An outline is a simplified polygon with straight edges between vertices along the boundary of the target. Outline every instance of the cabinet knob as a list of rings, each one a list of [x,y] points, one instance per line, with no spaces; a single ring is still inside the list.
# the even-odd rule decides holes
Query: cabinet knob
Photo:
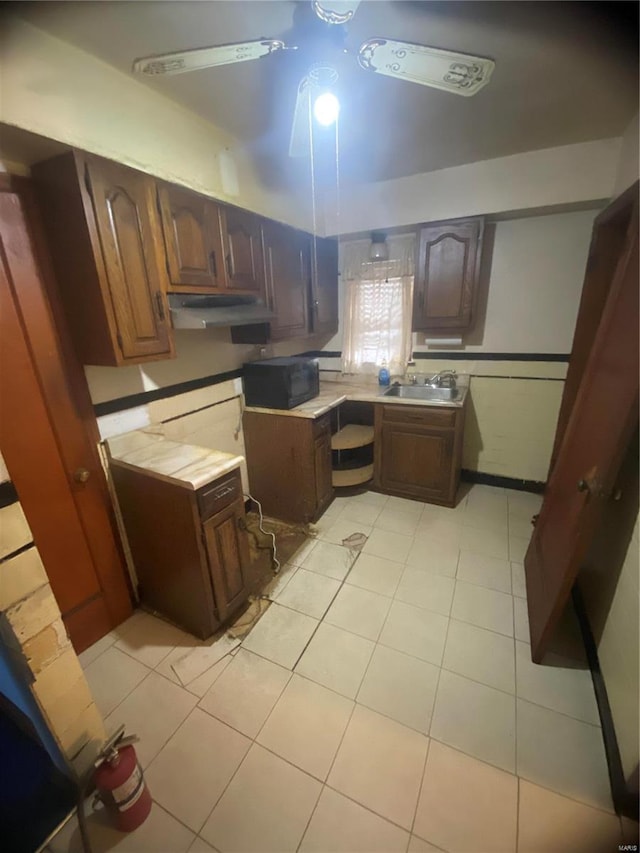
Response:
[[[79,483],[86,483],[90,477],[90,471],[85,468],[80,468],[75,471],[73,476],[75,481]]]

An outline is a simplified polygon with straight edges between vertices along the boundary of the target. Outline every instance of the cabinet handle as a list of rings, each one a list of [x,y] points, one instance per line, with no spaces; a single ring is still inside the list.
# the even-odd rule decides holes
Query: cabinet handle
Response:
[[[216,257],[216,253],[215,250],[211,250],[209,257],[210,265],[213,276],[217,279],[218,277]]]
[[[73,477],[76,482],[82,484],[86,483],[90,477],[90,471],[85,468],[78,468],[74,473]]]
[[[160,292],[159,290],[155,292],[155,298],[158,317],[160,321],[165,321],[165,313],[161,290]]]
[[[231,258],[231,254],[227,253],[225,257],[225,261],[227,273],[227,275],[230,280],[232,279]]]

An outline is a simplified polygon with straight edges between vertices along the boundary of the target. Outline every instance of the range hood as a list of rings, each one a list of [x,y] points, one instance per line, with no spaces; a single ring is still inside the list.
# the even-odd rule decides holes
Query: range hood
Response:
[[[169,303],[174,329],[203,329],[215,327],[243,326],[244,325],[266,323],[276,317],[260,299],[251,296],[225,295],[169,294]]]

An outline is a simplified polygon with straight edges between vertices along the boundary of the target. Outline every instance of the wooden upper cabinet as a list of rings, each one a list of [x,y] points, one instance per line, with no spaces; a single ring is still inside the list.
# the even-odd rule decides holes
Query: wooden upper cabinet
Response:
[[[264,221],[262,229],[268,304],[277,317],[270,321],[271,329],[271,337],[274,341],[307,335],[309,330],[309,295],[311,239],[309,235],[275,222]]]
[[[227,284],[221,226],[220,207],[216,202],[189,190],[174,186],[161,184],[158,188],[158,198],[163,226],[170,291],[215,293],[224,292]]]
[[[423,225],[420,229],[416,277],[414,286],[413,331],[460,332],[471,329],[474,319],[480,258],[484,225],[482,217]]]
[[[221,208],[221,212],[224,252],[224,260],[228,289],[237,292],[243,292],[260,296],[264,294],[265,287],[264,266],[261,231],[262,219],[255,214],[233,207]]]
[[[310,238],[314,241],[312,245],[311,269],[311,330],[316,334],[334,334],[338,329],[338,240],[330,238]]]
[[[74,151],[35,166],[32,171],[37,185],[61,298],[79,357],[84,364],[121,365],[172,357],[174,353],[166,296],[167,280],[161,227],[156,206],[154,179],[145,174],[104,159]]]

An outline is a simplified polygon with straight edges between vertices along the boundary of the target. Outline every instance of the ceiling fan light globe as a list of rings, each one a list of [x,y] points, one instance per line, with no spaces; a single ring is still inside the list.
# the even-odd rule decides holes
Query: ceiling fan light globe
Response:
[[[319,124],[327,127],[335,123],[338,117],[340,109],[340,105],[336,96],[330,92],[324,92],[316,97],[313,106],[314,115]]]

